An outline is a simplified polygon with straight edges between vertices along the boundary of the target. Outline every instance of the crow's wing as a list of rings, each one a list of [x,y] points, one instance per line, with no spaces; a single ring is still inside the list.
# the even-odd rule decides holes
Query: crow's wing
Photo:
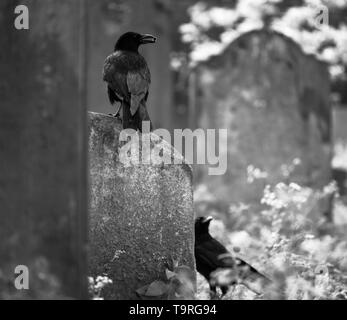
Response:
[[[107,57],[104,63],[103,70],[103,80],[107,82],[109,89],[113,91],[114,95],[121,101],[125,100],[126,102],[130,103],[130,95],[127,86],[127,75],[128,71],[127,64],[128,66],[127,58],[124,54],[114,53]]]
[[[228,252],[226,248],[219,242],[212,238],[207,241],[201,242],[203,243],[198,243],[195,247],[195,253],[198,258],[206,264],[210,266],[212,268],[231,267],[234,266],[230,264],[228,259],[227,263],[218,257],[221,255],[229,253]]]
[[[135,53],[115,52],[106,58],[103,70],[103,80],[107,82],[110,88],[120,97],[130,105],[130,111],[132,116],[136,113],[141,101],[147,97],[149,87],[151,80],[150,72],[144,58],[140,55]]]
[[[127,75],[127,86],[129,91],[131,95],[130,109],[132,117],[135,114],[139,107],[141,101],[147,96],[150,82],[150,75],[149,70],[146,65],[145,67],[140,69],[136,71],[129,71]]]

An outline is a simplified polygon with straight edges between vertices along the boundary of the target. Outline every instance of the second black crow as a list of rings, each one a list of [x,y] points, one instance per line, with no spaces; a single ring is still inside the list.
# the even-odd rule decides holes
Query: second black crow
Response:
[[[146,104],[149,92],[149,87],[151,80],[150,71],[145,59],[138,51],[140,45],[149,43],[153,43],[157,40],[154,36],[147,34],[141,34],[133,32],[127,32],[120,37],[116,43],[114,48],[114,52],[106,58],[103,68],[103,80],[107,82],[107,87],[109,99],[112,105],[116,107],[116,116],[118,115],[122,118],[123,129],[129,128],[142,130],[142,121],[151,121],[147,111]],[[150,130],[152,130],[152,124],[150,124]]]
[[[233,257],[227,249],[218,241],[211,236],[209,232],[209,226],[212,218],[198,217],[195,222],[195,255],[197,271],[204,276],[209,283],[212,294],[216,296],[216,290],[219,286],[224,296],[228,290],[229,286],[236,284],[241,280],[259,278],[266,279],[266,281],[270,281],[269,279],[243,260]],[[223,270],[227,272],[227,274],[223,274]],[[225,278],[222,280],[218,279]]]

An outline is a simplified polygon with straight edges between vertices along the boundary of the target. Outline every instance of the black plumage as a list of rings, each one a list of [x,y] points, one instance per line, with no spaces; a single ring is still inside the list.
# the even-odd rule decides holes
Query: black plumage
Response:
[[[133,32],[127,32],[119,38],[115,45],[114,52],[106,58],[103,68],[103,80],[107,82],[107,88],[109,100],[116,108],[116,115],[121,117],[123,125],[123,129],[129,128],[142,130],[142,121],[151,121],[146,107],[151,79],[150,71],[145,59],[138,51],[139,46],[143,44],[156,42],[156,38],[147,34],[143,35]]]
[[[263,275],[254,268],[244,261],[238,258],[233,257],[227,249],[218,241],[211,236],[209,232],[209,225],[212,219],[213,218],[198,217],[195,222],[195,255],[197,271],[204,276],[209,283],[211,292],[215,295],[217,287],[220,287],[223,295],[228,291],[229,286],[236,284],[240,279],[236,278],[260,278],[270,280],[265,276]],[[225,277],[223,275],[224,281],[219,281],[218,273],[222,270],[231,271],[237,271],[230,273],[234,276],[230,278],[230,274]]]

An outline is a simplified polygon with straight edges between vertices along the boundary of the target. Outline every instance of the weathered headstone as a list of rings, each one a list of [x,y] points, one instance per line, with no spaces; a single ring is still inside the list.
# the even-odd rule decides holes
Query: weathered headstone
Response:
[[[197,127],[208,128],[221,128],[228,129],[228,172],[222,176],[206,176],[204,168],[201,181],[205,182],[219,199],[228,199],[235,202],[259,202],[265,185],[288,180],[312,187],[322,187],[331,180],[330,163],[331,150],[330,138],[329,76],[326,65],[312,56],[304,54],[298,45],[288,38],[278,33],[263,30],[250,32],[239,37],[219,56],[214,57],[198,67],[198,86],[200,94],[197,103]],[[247,167],[249,172],[258,167],[255,181],[247,180]],[[287,177],[294,160],[296,169]],[[300,159],[300,164],[296,159]]]
[[[121,162],[119,152],[120,148],[119,135],[122,128],[120,121],[112,117],[101,114],[89,113],[90,130],[89,143],[90,167],[90,235],[89,274],[94,277],[101,275],[107,275],[114,283],[105,287],[101,296],[107,299],[136,299],[136,290],[158,279],[165,280],[165,268],[172,268],[172,261],[187,265],[194,270],[194,217],[192,193],[192,175],[191,168],[187,165],[163,164],[154,161],[150,164],[135,164],[131,165]],[[163,156],[173,157],[173,147],[164,141]],[[135,159],[136,153],[130,155]],[[151,132],[151,137],[156,136]]]
[[[49,0],[21,1],[5,0],[0,2],[0,25],[1,29],[0,46],[0,183],[0,299],[32,299],[87,298],[86,247],[87,225],[87,190],[86,115],[83,88],[83,75],[77,71],[83,62],[84,49],[83,45],[84,33],[84,1],[58,1]],[[17,4],[27,5],[29,12],[29,30],[17,30],[14,26],[15,15],[14,11]],[[23,276],[21,267],[15,275],[15,268],[19,265],[26,265],[30,277],[19,282],[26,285],[27,280],[30,288],[19,290],[15,286],[15,278]]]

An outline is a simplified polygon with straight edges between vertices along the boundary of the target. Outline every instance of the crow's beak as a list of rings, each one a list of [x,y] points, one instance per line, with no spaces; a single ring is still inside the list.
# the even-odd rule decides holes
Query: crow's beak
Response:
[[[141,40],[141,44],[154,43],[156,42],[156,37],[153,36],[149,34],[146,34],[142,35],[140,42]]]
[[[203,223],[210,223],[213,219],[213,217],[211,216],[207,216],[209,217],[205,217]]]

